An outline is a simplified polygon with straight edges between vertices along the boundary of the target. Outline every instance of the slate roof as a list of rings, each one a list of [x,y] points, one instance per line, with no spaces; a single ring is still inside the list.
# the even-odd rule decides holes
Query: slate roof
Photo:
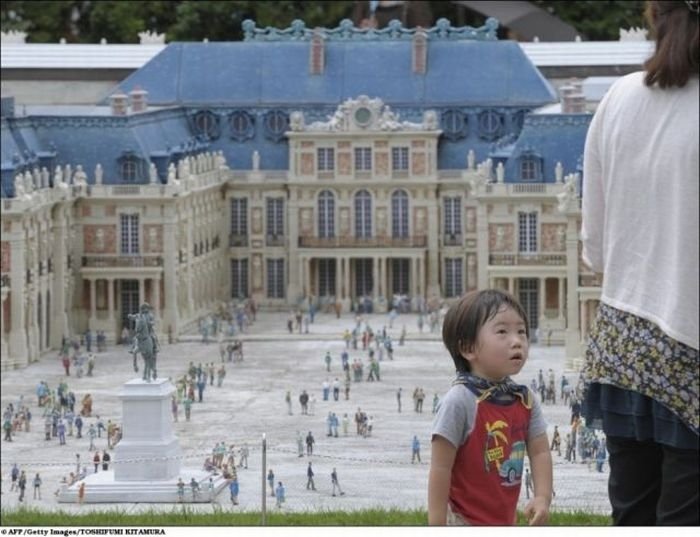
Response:
[[[298,105],[335,104],[363,94],[381,98],[389,105],[437,106],[444,105],[515,105],[536,107],[557,99],[551,87],[514,41],[430,41],[428,45],[427,71],[424,76],[411,71],[411,41],[399,41],[333,41],[326,44],[325,71],[320,75],[309,74],[309,42],[293,42],[172,43],[143,67],[128,77],[114,89],[128,92],[137,87],[149,91],[149,102],[158,105],[257,105],[293,103]]]

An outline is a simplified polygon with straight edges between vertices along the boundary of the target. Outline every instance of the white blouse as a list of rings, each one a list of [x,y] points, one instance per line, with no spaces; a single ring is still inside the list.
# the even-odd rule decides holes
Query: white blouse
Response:
[[[620,78],[610,89],[599,105],[587,134],[584,159],[582,242],[584,262],[594,271],[603,273],[602,302],[653,322],[673,338],[698,350],[699,286],[698,209],[699,187],[699,86],[697,77],[691,78],[684,88],[662,89],[645,87],[643,71]]]

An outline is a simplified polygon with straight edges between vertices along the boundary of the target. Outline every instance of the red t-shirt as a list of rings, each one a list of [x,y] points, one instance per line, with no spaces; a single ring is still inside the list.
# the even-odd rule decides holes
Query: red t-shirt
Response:
[[[531,411],[517,398],[513,403],[502,404],[486,400],[478,402],[474,426],[466,441],[457,451],[452,471],[449,501],[452,509],[472,525],[514,525],[523,469]]]

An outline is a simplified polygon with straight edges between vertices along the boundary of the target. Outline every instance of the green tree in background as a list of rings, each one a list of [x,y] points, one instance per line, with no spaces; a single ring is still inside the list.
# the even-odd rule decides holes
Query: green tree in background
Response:
[[[22,30],[28,33],[28,43],[57,43],[64,37],[68,43],[97,43],[104,37],[110,43],[138,43],[138,33],[147,30],[165,33],[168,41],[200,41],[205,38],[211,41],[242,40],[241,22],[248,18],[255,20],[259,27],[272,26],[285,29],[295,18],[303,19],[308,27],[336,27],[342,18],[351,18],[355,2],[350,0],[338,1],[191,1],[129,1],[66,1],[3,1],[0,5],[0,22],[3,30]],[[643,26],[643,1],[606,1],[534,0],[535,4],[575,27],[584,38],[590,40],[617,40],[620,27],[626,28]],[[473,12],[458,14],[457,6],[450,1],[430,2],[433,20],[446,16],[454,24],[468,24],[476,26],[483,24],[484,17]]]

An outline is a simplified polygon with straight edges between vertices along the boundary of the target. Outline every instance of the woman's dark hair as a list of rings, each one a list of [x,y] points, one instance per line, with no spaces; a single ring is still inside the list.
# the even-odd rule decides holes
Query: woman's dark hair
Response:
[[[645,84],[650,87],[658,84],[659,88],[684,87],[691,76],[697,76],[700,68],[700,40],[698,18],[698,12],[691,9],[691,3],[683,1],[670,1],[648,0],[645,12],[645,17],[656,40],[656,47],[653,56],[643,64],[646,71]]]
[[[478,334],[482,326],[496,315],[503,306],[513,309],[524,320],[526,333],[529,340],[529,325],[527,315],[522,306],[513,296],[506,292],[495,289],[469,292],[450,308],[444,318],[442,333],[443,342],[450,354],[458,371],[465,372],[470,370],[470,364],[462,355],[462,351],[470,351],[476,345]]]

